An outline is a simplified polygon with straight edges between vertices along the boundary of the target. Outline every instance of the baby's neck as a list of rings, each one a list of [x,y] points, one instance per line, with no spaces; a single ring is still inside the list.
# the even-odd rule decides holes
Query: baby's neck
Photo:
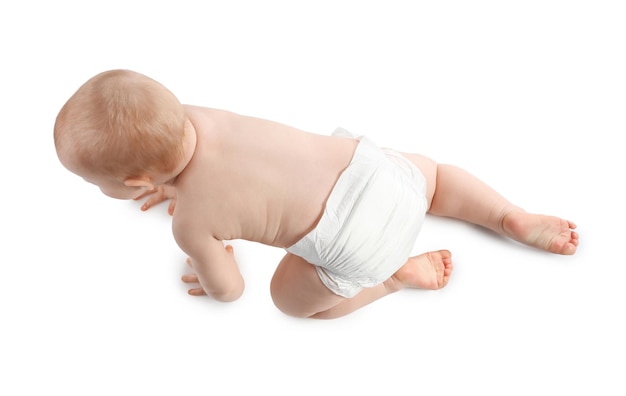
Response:
[[[197,141],[196,130],[194,126],[188,117],[185,122],[184,130],[183,143],[183,147],[184,153],[183,158],[172,173],[167,179],[168,181],[164,184],[171,184],[175,183],[176,179],[184,170],[190,162],[195,152],[196,146]]]

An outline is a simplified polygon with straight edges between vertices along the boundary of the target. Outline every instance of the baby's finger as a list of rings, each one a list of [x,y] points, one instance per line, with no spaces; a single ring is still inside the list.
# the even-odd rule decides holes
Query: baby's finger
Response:
[[[186,260],[186,264],[191,268],[193,268],[191,258],[187,258]]]
[[[158,204],[164,200],[164,198],[161,194],[155,193],[157,194],[153,194],[142,206],[140,210],[145,211],[154,206]]]
[[[198,283],[198,279],[197,275],[193,274],[186,274],[181,277],[181,278],[183,282],[188,283]]]
[[[168,209],[168,214],[172,216],[174,212],[176,204],[176,200],[174,197],[170,202]]]
[[[134,198],[134,200],[140,200],[145,197],[151,194],[153,194],[157,191],[156,187],[155,189],[146,191],[140,195]]]
[[[202,288],[194,288],[188,290],[188,294],[189,294],[193,296],[202,296],[206,295],[206,294]]]

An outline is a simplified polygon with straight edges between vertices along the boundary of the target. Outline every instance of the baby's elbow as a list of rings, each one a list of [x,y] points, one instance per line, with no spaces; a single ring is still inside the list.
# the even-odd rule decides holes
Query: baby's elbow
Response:
[[[235,301],[241,297],[243,293],[244,289],[243,282],[230,288],[225,290],[217,291],[211,293],[211,297],[218,301],[223,302],[231,302]]]
[[[212,293],[211,297],[218,301],[223,302],[231,302],[235,301],[240,298],[243,292],[243,291],[230,291],[228,292]]]

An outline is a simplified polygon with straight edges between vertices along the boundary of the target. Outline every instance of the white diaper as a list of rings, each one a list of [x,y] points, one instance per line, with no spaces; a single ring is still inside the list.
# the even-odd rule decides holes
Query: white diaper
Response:
[[[349,166],[340,176],[328,200],[323,214],[316,228],[295,244],[285,250],[302,258],[316,266],[320,279],[335,294],[346,297],[352,297],[365,287],[371,287],[382,283],[406,263],[422,225],[427,209],[426,180],[414,164],[396,151],[380,148],[364,137],[356,137],[339,127],[332,135],[356,138],[360,141]]]

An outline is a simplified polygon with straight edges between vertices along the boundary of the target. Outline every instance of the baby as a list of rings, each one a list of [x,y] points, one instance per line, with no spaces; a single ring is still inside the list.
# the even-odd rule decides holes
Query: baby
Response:
[[[169,198],[174,240],[189,257],[187,261],[195,274],[182,277],[192,295],[208,295],[219,301],[233,301],[242,294],[245,285],[231,248],[222,241],[242,239],[285,249],[286,254],[275,271],[270,288],[273,301],[282,312],[296,317],[331,318],[343,316],[386,295],[405,288],[437,289],[446,285],[453,269],[450,251],[442,250],[409,257],[426,213],[459,219],[481,226],[525,244],[551,253],[570,255],[575,253],[579,242],[574,223],[557,217],[526,213],[477,178],[455,166],[440,164],[425,156],[380,148],[365,137],[356,137],[339,128],[332,136],[309,133],[283,124],[209,108],[184,105],[163,85],[141,74],[126,70],[113,70],[96,75],[79,88],[58,113],[54,129],[55,146],[61,163],[70,171],[100,188],[104,194],[117,199],[140,199],[147,197],[143,211]]]

